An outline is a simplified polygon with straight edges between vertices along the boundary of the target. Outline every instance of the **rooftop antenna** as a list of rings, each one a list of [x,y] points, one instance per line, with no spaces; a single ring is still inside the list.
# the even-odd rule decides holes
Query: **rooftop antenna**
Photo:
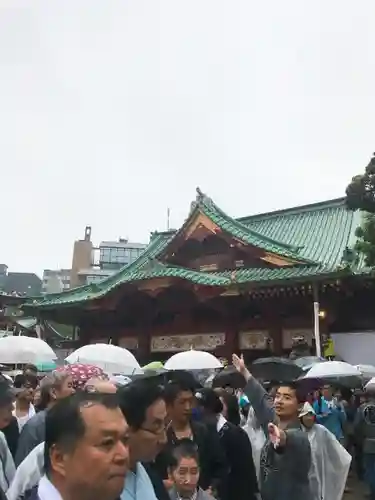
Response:
[[[167,208],[167,231],[171,230],[170,229],[170,208]]]

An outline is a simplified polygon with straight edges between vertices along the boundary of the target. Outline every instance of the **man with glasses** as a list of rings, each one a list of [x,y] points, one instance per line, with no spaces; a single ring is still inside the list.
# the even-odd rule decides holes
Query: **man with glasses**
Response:
[[[166,424],[167,414],[163,389],[150,379],[136,381],[118,390],[120,401],[120,407],[129,425],[129,446],[130,470],[126,478],[125,487],[120,500],[132,500],[136,499],[143,500],[163,500],[169,498],[161,479],[154,470],[153,463],[156,457],[166,444]]]

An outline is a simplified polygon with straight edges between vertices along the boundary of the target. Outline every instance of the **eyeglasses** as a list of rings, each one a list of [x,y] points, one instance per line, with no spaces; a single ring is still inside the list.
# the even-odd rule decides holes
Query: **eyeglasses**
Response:
[[[169,426],[164,426],[157,430],[149,429],[144,427],[140,427],[140,430],[142,430],[151,434],[155,436],[162,436],[166,434],[168,427]]]

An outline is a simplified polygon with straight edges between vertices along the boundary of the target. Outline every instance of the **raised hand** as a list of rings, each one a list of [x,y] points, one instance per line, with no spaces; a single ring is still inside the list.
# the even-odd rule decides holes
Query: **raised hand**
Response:
[[[243,375],[246,380],[250,380],[251,375],[249,371],[246,367],[244,360],[243,355],[240,357],[233,353],[232,358],[232,363],[236,370]]]
[[[285,445],[286,440],[286,436],[284,431],[279,428],[279,427],[272,423],[268,423],[268,432],[269,438],[275,448]]]

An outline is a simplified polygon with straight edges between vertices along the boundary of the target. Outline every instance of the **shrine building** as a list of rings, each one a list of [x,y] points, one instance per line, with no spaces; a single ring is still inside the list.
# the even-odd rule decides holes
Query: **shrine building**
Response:
[[[375,296],[375,283],[372,273],[354,251],[355,231],[361,221],[360,214],[346,209],[344,198],[257,215],[233,219],[198,189],[196,198],[185,221],[179,231],[153,232],[148,246],[140,257],[114,275],[98,283],[31,299],[22,306],[25,314],[41,321],[51,321],[75,326],[76,337],[73,343],[75,347],[89,343],[108,342],[131,349],[141,363],[153,360],[165,360],[173,353],[191,348],[206,350],[224,358],[240,350],[248,360],[267,355],[279,355],[290,351],[293,337],[302,335],[314,349],[314,302],[320,305],[320,330],[323,340],[331,333],[375,329],[375,311],[372,306]]]

